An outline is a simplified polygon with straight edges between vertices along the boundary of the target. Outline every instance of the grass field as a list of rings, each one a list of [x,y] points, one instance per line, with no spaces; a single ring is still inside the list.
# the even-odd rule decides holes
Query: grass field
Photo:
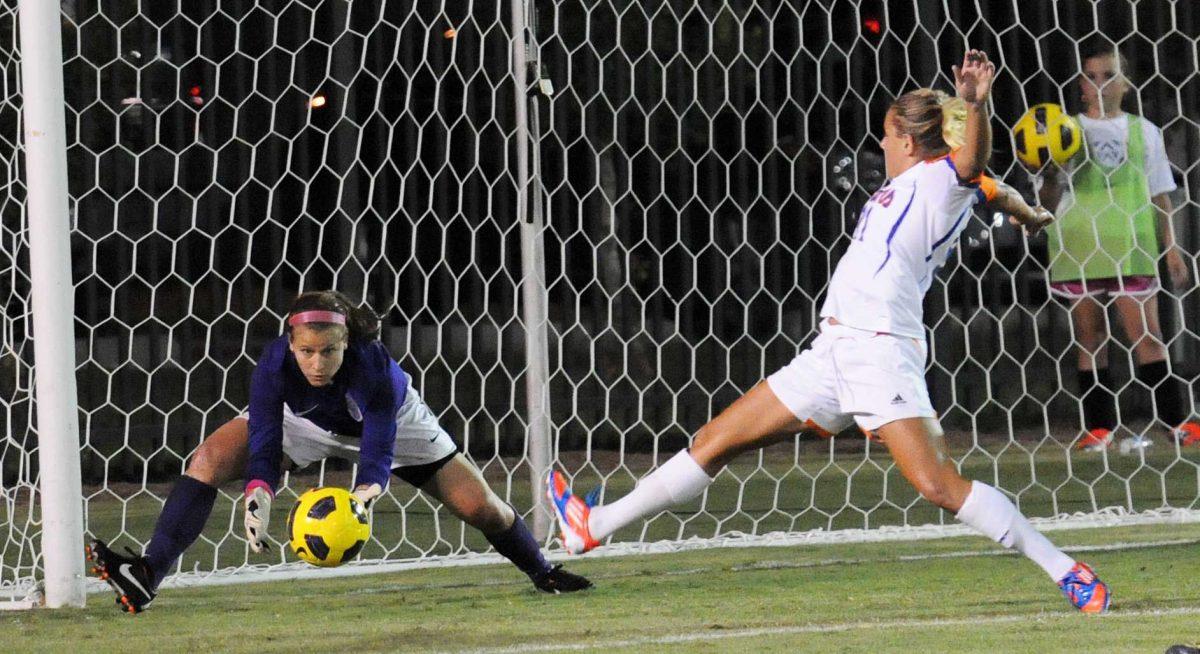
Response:
[[[1054,532],[1053,539],[1096,567],[1115,591],[1112,612],[1102,617],[1074,613],[1055,587],[1034,565],[980,538],[952,538],[920,542],[721,549],[613,558],[583,556],[569,561],[571,569],[591,576],[598,588],[577,595],[547,596],[536,593],[515,569],[501,565],[418,570],[373,576],[165,590],[150,610],[136,617],[118,613],[108,594],[90,596],[87,609],[0,614],[5,652],[154,652],[187,651],[254,652],[411,651],[535,652],[560,650],[706,652],[915,652],[1161,652],[1171,643],[1200,641],[1200,525],[1186,524]]]
[[[614,534],[613,542],[644,542],[695,537],[708,538],[733,531],[756,534],[955,522],[952,518],[921,499],[896,470],[884,448],[876,446],[864,454],[862,439],[840,439],[773,446],[758,456],[744,456],[724,471],[709,491],[703,509],[697,500],[647,523],[636,523]],[[964,475],[994,483],[997,478],[1006,490],[1021,489],[1019,507],[1029,517],[1044,517],[1114,506],[1138,511],[1166,506],[1196,508],[1200,451],[1178,451],[1164,442],[1148,451],[1146,458],[1078,452],[1005,440],[968,452],[962,460]],[[407,485],[398,481],[374,509],[373,540],[362,552],[363,558],[395,560],[487,550],[486,540]],[[103,538],[113,546],[140,549],[148,539],[170,484],[135,485],[114,483],[107,488],[85,488],[87,535]],[[240,481],[225,486],[201,539],[184,555],[183,570],[209,570],[251,564],[278,563],[291,557],[275,547],[270,555],[250,555],[241,538]],[[648,455],[595,452],[589,460],[579,453],[562,453],[564,468],[576,476],[576,490],[585,491],[604,481],[607,501],[625,494],[654,464]],[[494,460],[483,469],[491,486],[524,511],[530,506],[529,469],[514,460]],[[28,530],[25,547],[6,546],[0,550],[6,580],[16,568],[28,575],[36,532]],[[28,502],[0,503],[0,524],[21,527],[28,522]],[[292,501],[286,490],[277,501],[269,532],[278,540],[284,540],[284,517]],[[320,483],[315,474],[293,474],[289,488],[298,492]],[[348,470],[329,472],[324,484],[349,485]],[[966,438],[952,436],[951,447],[961,453],[967,449]]]
[[[703,507],[696,500],[645,524],[639,522],[615,533],[612,541],[652,541],[695,537],[708,538],[735,530],[756,535],[770,532],[873,528],[956,521],[922,499],[901,476],[884,448],[876,445],[869,453],[821,450],[823,443],[805,443],[809,450],[796,455],[788,444],[763,451],[761,459],[747,455],[726,469],[710,489]],[[1032,453],[1012,447],[990,454],[977,449],[961,461],[966,477],[1000,484],[1007,490],[1021,489],[1019,508],[1029,517],[1046,517],[1113,506],[1139,511],[1166,506],[1194,508],[1200,483],[1200,451],[1177,452],[1164,444],[1150,450],[1145,458],[1075,452],[1068,456],[1058,447],[1042,448]],[[374,508],[373,542],[363,549],[362,557],[399,559],[488,549],[485,540],[445,511],[434,511],[434,504],[406,484],[397,481],[390,489],[394,497],[379,501]],[[136,548],[151,535],[162,502],[136,487],[118,487],[93,493],[87,505],[88,533]],[[244,543],[230,535],[241,533],[240,481],[227,486],[212,515],[202,541],[186,554],[183,567],[188,570],[271,562],[270,557],[248,557]],[[654,464],[648,455],[626,455],[619,462],[612,453],[596,453],[589,462],[577,453],[564,454],[564,468],[575,476],[575,488],[582,492],[604,482],[606,502],[624,495]],[[530,506],[528,467],[507,461],[484,468],[490,485],[523,511]],[[284,519],[292,500],[280,496],[269,532],[282,540]],[[315,475],[294,475],[290,487],[297,492],[319,484]],[[323,483],[349,486],[350,476],[345,471],[328,474]],[[162,484],[150,488],[160,498],[166,498],[170,485]]]

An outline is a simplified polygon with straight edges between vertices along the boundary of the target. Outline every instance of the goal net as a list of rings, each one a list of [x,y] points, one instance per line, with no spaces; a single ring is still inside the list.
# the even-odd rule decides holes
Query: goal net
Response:
[[[481,2],[301,0],[62,1],[77,370],[86,534],[138,549],[145,545],[167,492],[203,436],[244,410],[253,360],[279,329],[288,300],[300,290],[338,288],[384,314],[383,338],[440,419],[502,497],[545,525],[545,508],[532,502],[541,473],[527,448],[528,333],[546,333],[551,456],[581,491],[602,484],[611,499],[682,447],[697,428],[809,342],[829,275],[847,244],[859,208],[884,179],[877,141],[885,109],[895,95],[918,86],[953,87],[947,72],[969,43],[996,60],[994,173],[1029,193],[1029,176],[1014,162],[1006,129],[1032,104],[1052,100],[1077,113],[1080,42],[1110,34],[1130,60],[1134,86],[1125,107],[1162,127],[1175,181],[1175,234],[1186,252],[1199,245],[1192,195],[1200,149],[1199,9],[1189,3],[1112,1],[1063,3],[792,0],[538,2]],[[1131,452],[1080,452],[1081,409],[1068,311],[1047,294],[1045,239],[1024,240],[999,217],[979,214],[926,299],[929,386],[958,466],[1010,494],[1026,514],[1058,525],[1192,517],[1200,495],[1200,452],[1178,447],[1153,421],[1152,393],[1133,377],[1130,344],[1116,337],[1109,350],[1123,434],[1146,433],[1155,445]],[[830,440],[794,439],[735,461],[701,499],[613,535],[609,551],[828,538],[914,537],[949,532],[954,519],[918,498],[880,446],[851,432]],[[0,164],[7,191],[0,199],[0,295],[5,303],[0,380],[0,596],[25,593],[39,572],[38,433],[35,418],[16,0],[0,2]],[[357,567],[489,561],[485,540],[414,489],[397,482],[374,510],[374,533]],[[169,584],[296,573],[284,546],[251,556],[241,535],[240,482],[223,487],[211,520]],[[1159,293],[1162,324],[1177,375],[1191,386],[1197,358],[1198,301],[1185,289]],[[531,325],[522,311],[522,225],[539,213],[547,322]],[[270,535],[281,540],[286,505],[309,486],[350,483],[351,466],[331,461],[286,475]],[[528,39],[529,91],[516,85],[514,39]],[[524,205],[517,150],[528,134],[529,206]]]

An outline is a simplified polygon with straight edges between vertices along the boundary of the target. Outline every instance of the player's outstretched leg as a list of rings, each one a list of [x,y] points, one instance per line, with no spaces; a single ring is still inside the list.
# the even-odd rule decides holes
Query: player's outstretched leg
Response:
[[[610,504],[596,505],[594,494],[585,499],[573,494],[564,475],[556,470],[547,476],[547,495],[561,530],[561,538],[568,552],[578,554],[590,550],[602,540],[624,526],[688,501],[700,495],[713,481],[713,477],[740,453],[767,445],[811,428],[799,420],[779,399],[766,382],[760,382],[697,432],[690,448],[679,452],[641,480],[631,492]]]
[[[956,518],[1007,548],[1016,549],[1036,563],[1053,579],[1074,607],[1085,612],[1104,612],[1111,598],[1107,585],[1098,579],[1090,567],[1074,560],[1055,546],[1028,521],[1005,495],[989,484],[963,479],[945,449],[944,438],[936,420],[927,418],[907,418],[887,423],[877,430],[903,474],[923,497],[935,504],[956,514]]]
[[[466,523],[480,530],[497,552],[508,559],[528,576],[539,591],[556,594],[584,590],[594,586],[588,579],[563,569],[561,565],[552,566],[545,559],[538,543],[523,520],[512,507],[502,501],[487,485],[477,468],[460,453],[443,466],[420,489],[438,498],[456,515]]]
[[[95,540],[88,546],[86,554],[94,564],[93,572],[109,583],[116,591],[118,604],[131,613],[141,612],[154,599],[159,584],[170,572],[182,554],[199,537],[215,503],[218,485],[232,478],[244,467],[248,436],[246,419],[235,418],[216,430],[194,453],[186,473],[174,485],[157,520],[153,536],[143,555],[138,556],[132,552],[127,556],[114,553],[103,541]]]

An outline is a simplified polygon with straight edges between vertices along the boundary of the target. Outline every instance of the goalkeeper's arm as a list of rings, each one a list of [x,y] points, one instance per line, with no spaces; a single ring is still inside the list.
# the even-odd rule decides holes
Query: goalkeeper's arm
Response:
[[[267,533],[274,490],[279,481],[282,449],[283,394],[279,376],[273,372],[278,370],[277,357],[272,358],[273,349],[269,345],[252,374],[249,411],[249,429],[246,475],[244,525],[250,550],[257,553],[267,549]]]

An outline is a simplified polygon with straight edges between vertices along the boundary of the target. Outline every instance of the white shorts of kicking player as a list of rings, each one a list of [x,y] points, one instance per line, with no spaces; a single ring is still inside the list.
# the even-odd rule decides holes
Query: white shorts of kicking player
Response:
[[[421,398],[417,390],[410,386],[403,403],[396,413],[396,433],[393,455],[392,469],[435,464],[457,453],[457,447],[450,436],[440,427],[435,416]],[[305,418],[296,416],[285,402],[283,409],[282,434],[282,450],[296,466],[301,468],[329,457],[341,458],[353,462],[358,462],[360,438],[333,433]]]
[[[820,333],[810,346],[785,366],[768,377],[766,381],[773,392],[796,417],[824,435],[836,434],[855,423],[866,433],[898,419],[917,417],[937,417],[930,401],[924,376],[927,348],[924,340],[857,329],[822,321]]]

